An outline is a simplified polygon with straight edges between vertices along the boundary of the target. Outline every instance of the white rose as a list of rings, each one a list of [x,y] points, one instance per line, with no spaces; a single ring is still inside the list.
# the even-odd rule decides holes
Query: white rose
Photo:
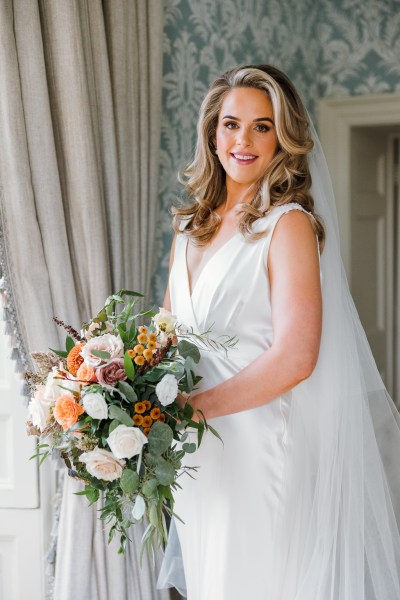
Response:
[[[131,458],[140,453],[144,444],[147,443],[147,438],[138,427],[131,427],[121,424],[113,430],[107,439],[107,442],[113,453],[118,458]]]
[[[29,414],[31,418],[32,422],[35,427],[38,427],[41,432],[46,428],[50,415],[50,408],[51,402],[45,399],[45,386],[41,385],[43,386],[39,386],[34,395],[31,399],[28,408]]]
[[[44,398],[49,401],[55,401],[59,397],[63,395],[67,395],[74,396],[73,392],[80,392],[81,388],[81,383],[74,378],[69,374],[57,367],[53,367],[47,378],[45,387]]]
[[[165,333],[171,333],[175,331],[175,324],[177,321],[177,317],[171,314],[171,312],[164,308],[160,308],[159,313],[152,318],[153,321],[159,330]]]
[[[100,365],[102,361],[102,359],[93,355],[91,350],[99,350],[107,352],[110,354],[110,359],[123,357],[124,353],[124,345],[122,339],[118,336],[117,336],[108,333],[106,334],[94,337],[89,340],[82,349],[81,354],[84,359],[85,364],[89,367],[94,368]]]
[[[96,448],[89,452],[82,453],[79,458],[79,461],[85,464],[88,473],[94,477],[107,481],[113,481],[121,477],[122,469],[125,464],[125,460],[119,460],[110,452],[104,449]]]
[[[85,411],[88,415],[94,419],[108,419],[108,407],[106,402],[104,398],[100,393],[96,392],[89,392],[84,395],[82,400]]]
[[[178,384],[176,379],[174,375],[170,374],[166,374],[157,385],[155,391],[160,402],[164,407],[170,404],[176,399],[178,392]]]

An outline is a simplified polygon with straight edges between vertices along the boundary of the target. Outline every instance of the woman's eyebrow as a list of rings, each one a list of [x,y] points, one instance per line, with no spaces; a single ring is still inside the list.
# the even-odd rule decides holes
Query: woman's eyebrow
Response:
[[[274,124],[273,120],[269,117],[262,117],[260,118],[254,119],[254,122],[267,121],[272,122],[270,123]],[[230,115],[226,115],[222,118],[225,119],[229,119],[233,120],[240,121],[240,119],[234,116]]]

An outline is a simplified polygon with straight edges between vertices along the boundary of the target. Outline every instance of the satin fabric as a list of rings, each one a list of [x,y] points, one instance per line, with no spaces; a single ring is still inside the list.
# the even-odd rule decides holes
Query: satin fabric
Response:
[[[254,600],[265,600],[271,575],[268,568],[275,548],[274,525],[282,505],[285,492],[285,466],[290,444],[287,433],[292,391],[264,405],[238,413],[212,419],[208,422],[221,434],[223,444],[210,433],[206,434],[198,451],[185,456],[184,465],[199,468],[192,472],[193,479],[184,473],[179,481],[182,488],[175,493],[175,511],[184,522],[174,519],[158,586],[173,585],[190,600],[242,600],[246,596]],[[216,386],[245,367],[271,346],[273,337],[269,279],[266,267],[268,251],[275,226],[281,216],[291,210],[304,210],[299,204],[291,203],[273,209],[253,225],[255,231],[265,231],[265,236],[255,242],[246,242],[241,233],[237,232],[213,254],[203,268],[190,295],[186,258],[188,238],[183,232],[177,236],[169,283],[172,313],[183,323],[200,333],[211,327],[213,338],[222,335],[237,336],[239,342],[225,357],[223,352],[203,351],[198,371],[203,378],[197,389],[201,391]],[[191,430],[188,441],[196,441],[196,432]]]

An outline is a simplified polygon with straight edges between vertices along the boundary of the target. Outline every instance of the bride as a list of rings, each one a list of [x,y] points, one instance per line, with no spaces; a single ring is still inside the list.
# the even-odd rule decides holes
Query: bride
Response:
[[[204,350],[199,367],[203,379],[191,400],[221,435],[223,443],[211,435],[205,437],[197,453],[185,456],[185,465],[200,467],[194,478],[183,479],[175,494],[175,511],[180,518],[173,518],[158,587],[174,586],[190,600],[361,600],[394,600],[400,598],[400,469],[395,466],[400,453],[400,417],[381,380],[349,291],[340,255],[336,210],[328,171],[318,138],[295,88],[286,75],[270,65],[237,67],[223,74],[212,84],[200,110],[195,160],[186,168],[184,183],[192,203],[173,209],[175,233],[170,260],[170,274],[164,304],[182,322],[200,332],[212,327],[213,335],[237,336],[238,344],[225,355]]]

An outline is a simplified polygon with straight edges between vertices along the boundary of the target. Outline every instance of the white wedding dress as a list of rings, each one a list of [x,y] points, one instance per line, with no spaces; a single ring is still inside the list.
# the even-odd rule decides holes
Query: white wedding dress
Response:
[[[174,519],[172,535],[179,535],[188,600],[268,600],[269,569],[272,562],[269,557],[277,546],[274,531],[274,523],[282,505],[286,483],[285,462],[290,446],[287,431],[291,391],[262,406],[210,420],[223,439],[223,444],[211,433],[206,434],[198,451],[185,455],[184,464],[199,467],[193,479],[184,474],[179,481],[183,488],[175,493],[175,511],[184,522]],[[265,217],[258,220],[253,226],[255,231],[266,230],[266,236],[255,242],[246,242],[239,231],[214,253],[204,267],[190,296],[186,257],[188,238],[183,232],[177,236],[174,259],[169,280],[172,313],[177,316],[178,321],[192,327],[202,333],[212,326],[212,335],[238,336],[237,346],[229,351],[227,359],[222,352],[203,351],[198,371],[203,378],[198,387],[199,391],[216,386],[245,367],[271,346],[273,339],[269,281],[265,264],[274,228],[280,217],[290,210],[303,210],[299,204],[293,203],[275,208]],[[196,441],[196,433],[192,430],[190,436]]]

